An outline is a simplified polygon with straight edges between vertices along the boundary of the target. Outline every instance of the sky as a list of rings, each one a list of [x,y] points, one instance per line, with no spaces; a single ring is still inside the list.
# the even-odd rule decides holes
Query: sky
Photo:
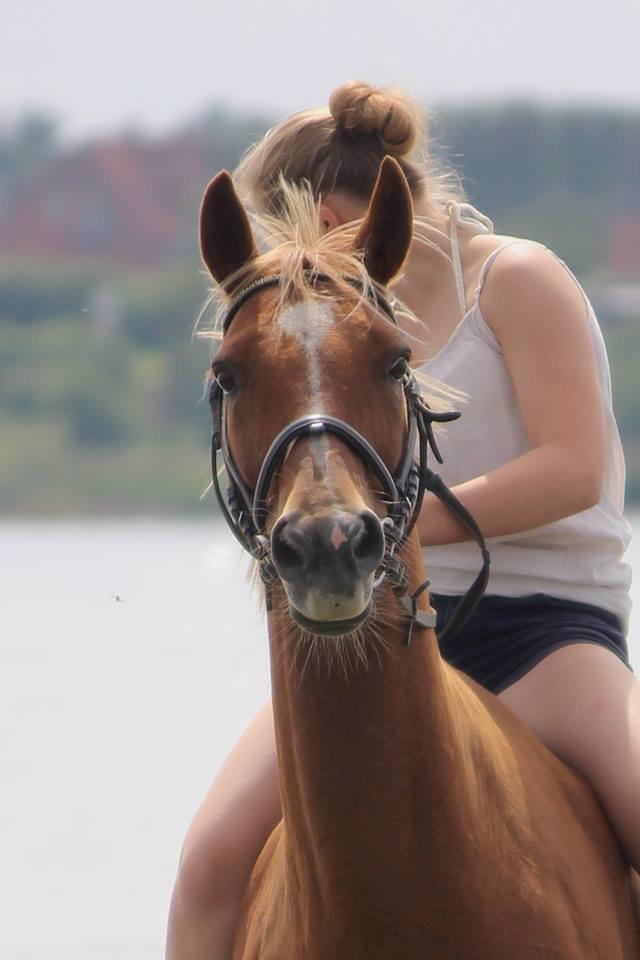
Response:
[[[333,88],[349,78],[394,85],[410,93],[427,106],[437,108],[450,103],[524,99],[555,103],[608,103],[640,108],[640,69],[637,50],[640,37],[640,2],[636,0],[466,0],[395,0],[385,3],[374,0],[205,0],[0,0],[0,123],[27,109],[46,110],[60,118],[62,134],[74,139],[136,126],[160,133],[214,103],[262,111],[278,118],[296,110],[326,103]]]

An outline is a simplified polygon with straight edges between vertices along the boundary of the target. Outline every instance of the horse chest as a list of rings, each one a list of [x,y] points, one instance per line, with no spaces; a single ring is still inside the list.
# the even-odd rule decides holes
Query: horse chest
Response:
[[[390,905],[385,896],[378,901],[342,902],[325,893],[321,903],[304,894],[299,903],[288,893],[277,851],[272,850],[265,861],[259,882],[260,892],[254,891],[253,908],[245,919],[243,942],[237,944],[233,960],[515,960],[631,960],[635,955],[620,939],[616,929],[584,936],[560,895],[550,892],[546,904],[535,898],[529,900],[525,891],[500,889],[488,878],[484,897],[470,891],[462,878],[458,889],[433,889],[409,890]]]

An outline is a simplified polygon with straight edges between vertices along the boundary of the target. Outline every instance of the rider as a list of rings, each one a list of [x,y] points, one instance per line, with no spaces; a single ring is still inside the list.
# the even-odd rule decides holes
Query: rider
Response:
[[[612,407],[608,362],[596,318],[575,278],[556,256],[538,243],[495,235],[489,220],[467,204],[455,179],[428,156],[419,163],[412,155],[420,126],[420,111],[404,96],[352,82],[336,89],[327,108],[297,114],[280,124],[248,153],[236,177],[257,210],[278,214],[280,174],[292,182],[308,181],[319,201],[325,230],[364,215],[382,157],[395,156],[406,174],[414,201],[417,227],[404,273],[392,291],[419,318],[424,371],[461,391],[466,398],[462,420],[437,435],[446,462],[440,473],[491,540],[492,572],[487,592],[468,624],[447,643],[443,656],[503,699],[553,751],[589,779],[605,808],[627,859],[640,871],[640,685],[629,669],[625,634],[629,611],[630,570],[622,559],[630,533],[623,516],[624,463]],[[272,707],[268,703],[250,725],[218,774],[191,825],[185,841],[171,907],[167,960],[226,960],[230,957],[233,926],[243,890],[260,848],[280,815]],[[432,495],[426,497],[419,521],[420,540],[427,548],[434,606],[443,619],[471,581],[478,564],[477,549],[462,526]]]

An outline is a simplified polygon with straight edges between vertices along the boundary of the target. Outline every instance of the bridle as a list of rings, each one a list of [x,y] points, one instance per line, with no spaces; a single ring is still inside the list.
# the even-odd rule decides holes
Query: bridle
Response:
[[[260,467],[255,489],[248,487],[237,466],[228,445],[224,393],[216,379],[212,380],[209,396],[213,419],[211,451],[212,480],[217,499],[224,518],[240,545],[256,559],[267,593],[267,608],[271,609],[271,587],[279,578],[271,553],[271,543],[266,533],[269,488],[292,443],[301,438],[331,434],[343,441],[379,479],[390,504],[388,515],[382,521],[384,536],[384,554],[374,580],[374,588],[387,579],[409,618],[405,643],[409,645],[414,627],[435,628],[437,615],[420,610],[416,601],[429,585],[427,580],[408,596],[409,580],[399,555],[417,520],[425,492],[430,491],[449,508],[477,542],[482,554],[482,569],[454,611],[440,637],[441,641],[459,629],[477,605],[488,581],[490,558],[482,533],[471,515],[444,483],[426,464],[429,446],[438,462],[443,463],[433,432],[433,422],[449,422],[461,416],[458,412],[437,412],[431,409],[423,398],[414,373],[408,369],[402,381],[407,411],[407,438],[399,466],[393,475],[370,442],[345,421],[323,414],[305,416],[288,424],[273,440]],[[224,335],[242,306],[257,292],[280,285],[281,279],[277,274],[255,280],[234,297],[223,318],[222,328]],[[390,303],[378,288],[367,286],[366,295],[373,307],[382,310],[394,325],[398,325]],[[222,458],[229,480],[227,499],[222,495],[218,474],[218,453]],[[314,283],[328,282],[328,276],[313,274]],[[354,278],[346,279],[362,292],[362,283]],[[414,459],[417,444],[420,457]]]

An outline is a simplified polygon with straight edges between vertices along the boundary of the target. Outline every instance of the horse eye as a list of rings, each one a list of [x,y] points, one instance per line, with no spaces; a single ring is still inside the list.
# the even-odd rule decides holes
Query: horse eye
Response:
[[[230,393],[236,386],[236,382],[232,373],[228,368],[222,367],[215,371],[214,372],[214,377],[220,387],[224,393]]]
[[[391,367],[389,370],[389,376],[396,381],[401,382],[408,373],[409,371],[409,365],[407,357],[403,356],[398,359]]]

